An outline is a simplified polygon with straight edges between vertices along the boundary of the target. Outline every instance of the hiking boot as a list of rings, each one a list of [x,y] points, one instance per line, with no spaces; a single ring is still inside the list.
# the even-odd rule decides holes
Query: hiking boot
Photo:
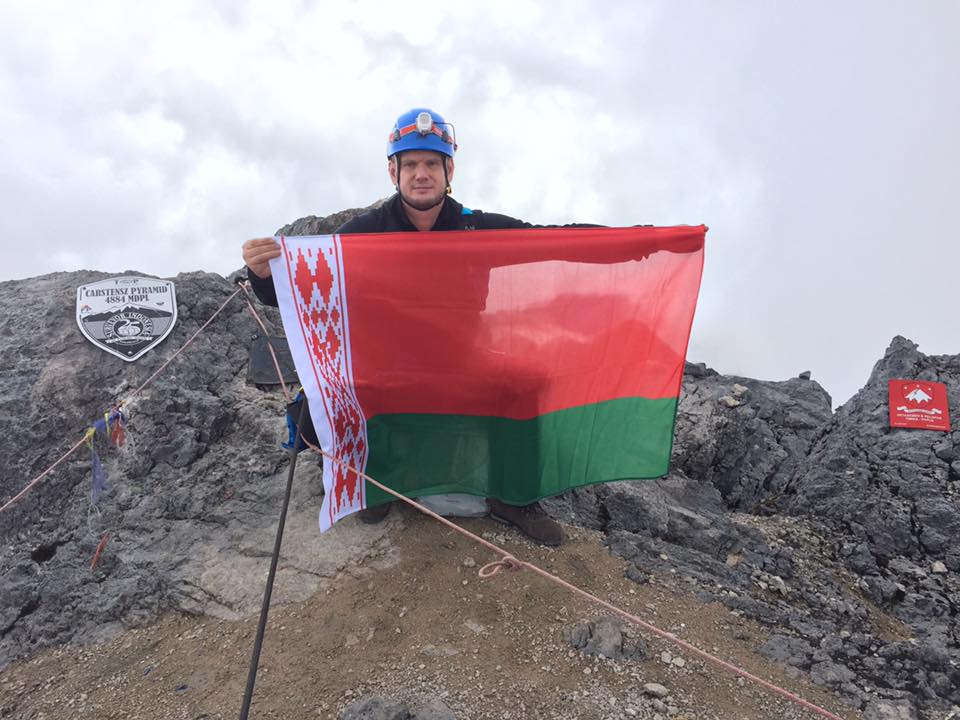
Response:
[[[538,543],[549,546],[560,546],[564,540],[564,535],[562,527],[545,513],[537,502],[524,506],[517,506],[509,505],[495,498],[488,498],[488,503],[491,515],[494,519],[513,525]]]
[[[360,521],[366,524],[377,524],[383,521],[389,512],[393,503],[392,501],[360,510],[357,514]]]

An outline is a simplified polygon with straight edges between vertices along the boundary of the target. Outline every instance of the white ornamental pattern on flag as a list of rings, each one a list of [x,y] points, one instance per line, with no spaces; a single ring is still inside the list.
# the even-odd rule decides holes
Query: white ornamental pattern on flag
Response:
[[[342,255],[338,236],[282,238],[296,311],[298,325],[308,352],[313,378],[300,377],[310,401],[311,413],[319,439],[325,450],[349,465],[364,471],[367,457],[366,423],[354,391],[350,363],[349,330],[343,272]],[[324,461],[325,496],[320,515],[320,526],[323,531],[342,517],[363,508],[365,504],[364,482],[342,464]]]

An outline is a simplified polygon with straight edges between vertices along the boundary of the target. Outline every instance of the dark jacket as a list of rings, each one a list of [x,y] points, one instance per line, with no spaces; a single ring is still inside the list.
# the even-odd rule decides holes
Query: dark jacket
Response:
[[[445,231],[487,229],[509,229],[537,227],[529,223],[501,214],[469,210],[451,197],[447,197],[431,231]],[[392,232],[417,232],[417,228],[411,223],[404,210],[399,196],[395,195],[379,207],[362,214],[347,222],[336,230],[336,234],[368,234]],[[273,306],[278,305],[275,289],[271,278],[261,278],[248,269],[248,277],[255,293],[262,303]]]

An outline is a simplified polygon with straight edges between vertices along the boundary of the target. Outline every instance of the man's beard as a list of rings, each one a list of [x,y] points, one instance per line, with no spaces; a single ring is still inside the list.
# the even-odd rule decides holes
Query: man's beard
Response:
[[[401,198],[405,204],[414,209],[420,211],[426,211],[431,209],[442,203],[446,195],[445,191],[440,191],[436,197],[417,200],[414,200],[406,196],[401,194]]]

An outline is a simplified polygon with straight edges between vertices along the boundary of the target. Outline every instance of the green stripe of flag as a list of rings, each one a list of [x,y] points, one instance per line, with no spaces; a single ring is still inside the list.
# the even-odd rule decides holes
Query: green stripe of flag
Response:
[[[479,416],[424,414],[393,414],[376,416],[366,422],[370,448],[366,472],[378,481],[408,496],[455,492],[497,497],[510,504],[527,504],[577,486],[606,481],[660,477],[668,472],[677,399],[623,398],[556,411],[527,420]],[[369,507],[388,500],[392,497],[368,483],[367,502]]]

